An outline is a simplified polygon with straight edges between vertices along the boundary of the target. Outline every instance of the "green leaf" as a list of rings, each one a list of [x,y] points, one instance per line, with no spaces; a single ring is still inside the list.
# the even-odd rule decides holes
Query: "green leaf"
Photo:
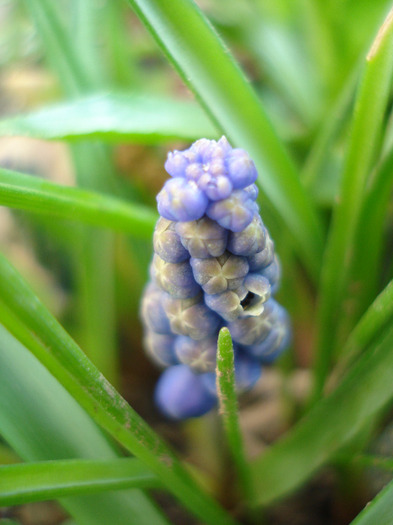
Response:
[[[393,507],[392,503],[393,499],[393,480],[370,502],[367,505],[364,509],[351,523],[351,525],[391,525],[393,522]]]
[[[115,313],[114,266],[114,237],[108,232],[84,229],[71,248],[77,255],[80,263],[76,275],[80,313],[79,317],[86,350],[94,361],[111,381],[118,383],[118,360]],[[84,13],[93,13],[93,5],[89,0],[85,0],[82,5],[71,5],[69,10],[64,11],[61,5],[47,0],[25,0],[30,11],[36,30],[44,45],[45,56],[56,74],[60,86],[69,97],[73,97],[102,88],[105,83],[105,73],[95,53],[97,46],[94,37],[98,37],[98,28],[91,23],[85,25]],[[70,148],[74,158],[75,175],[79,185],[87,189],[93,189],[108,193],[115,193],[118,189],[118,182],[114,176],[112,158],[109,151],[100,144],[94,142],[89,144],[79,143]],[[98,301],[97,297],[105,297],[105,301]]]
[[[33,176],[7,170],[0,169],[0,205],[47,215],[59,218],[73,220],[130,234],[137,238],[151,238],[157,216],[150,208],[133,203],[128,203],[117,198],[103,195],[95,192],[73,187],[64,186]]]
[[[55,4],[47,0],[42,0],[38,2],[35,0],[25,0],[24,2],[28,8],[31,14],[40,37],[44,43],[46,56],[53,70],[57,72],[60,84],[64,90],[72,96],[94,89],[96,79],[80,60],[78,54],[78,48],[74,45],[74,41],[65,27],[59,14],[59,7]]]
[[[7,307],[3,307],[0,319],[47,368],[94,420],[126,449],[147,465],[162,482],[166,489],[172,493],[190,510],[204,522],[214,524],[233,524],[233,520],[219,505],[200,489],[171,450],[150,427],[128,404],[88,359],[83,352],[34,294],[21,277],[2,255],[0,261],[0,295]]]
[[[218,339],[216,375],[217,379],[217,388],[219,404],[219,411],[223,421],[230,452],[233,458],[234,462],[245,497],[248,499],[251,507],[255,497],[253,493],[252,482],[249,469],[247,464],[239,422],[238,415],[238,406],[235,385],[234,354],[232,340],[229,329],[225,327],[220,330]]]
[[[132,458],[120,458],[111,460],[63,460],[5,466],[0,467],[0,506],[18,505],[29,502],[57,499],[74,495],[93,494],[99,492],[129,488],[159,488],[160,484],[157,479],[139,460]]]
[[[384,268],[384,264],[386,233],[386,227],[390,217],[389,209],[393,184],[393,148],[376,168],[368,186],[360,218],[355,246],[356,250],[351,271],[351,282],[348,293],[347,302],[351,307],[342,322],[344,326],[349,325],[361,315],[373,299],[379,290]],[[364,249],[364,242],[367,238],[367,250]]]
[[[282,143],[274,131],[264,108],[242,73],[210,24],[194,3],[189,0],[129,0],[130,4],[166,53],[186,83],[194,92],[212,119],[236,146],[244,147],[254,160],[260,173],[259,184],[273,204],[278,214],[292,233],[292,237],[299,254],[314,278],[318,275],[321,261],[322,249],[322,229],[311,200],[300,183],[298,174]]]
[[[119,454],[88,415],[38,361],[35,357],[0,325],[0,397],[1,401],[0,420],[0,434],[14,449],[20,457],[27,461],[42,461],[54,459],[96,458],[113,461]],[[61,500],[62,505],[74,516],[79,525],[121,524],[139,525],[164,524],[168,523],[141,490],[129,490],[119,493],[104,493],[98,497],[94,495],[69,497]]]
[[[282,439],[273,446],[253,464],[252,469],[259,503],[266,504],[293,490],[312,476],[317,469],[330,460],[337,451],[357,435],[369,422],[371,418],[393,398],[393,389],[391,379],[391,372],[393,365],[393,328],[391,324],[378,340],[373,342],[333,393],[317,403],[311,411]]]
[[[367,183],[374,161],[379,150],[383,118],[389,96],[393,67],[393,11],[391,11],[379,32],[367,56],[367,62],[357,97],[342,179],[341,190],[335,211],[322,273],[319,307],[319,323],[318,342],[315,366],[315,380],[314,399],[318,399],[321,395],[326,378],[330,367],[337,326],[345,313],[342,309],[343,299],[347,292],[354,252],[354,245]]]
[[[177,139],[192,141],[202,137],[218,139],[219,134],[204,113],[195,103],[177,100],[167,97],[157,97],[141,94],[105,93],[85,97],[44,108],[29,114],[15,117],[0,121],[0,135],[18,135],[53,140],[99,139],[113,142],[128,141],[152,144],[162,141]]]
[[[384,329],[393,320],[393,281],[391,281],[387,287],[381,292],[362,317],[348,338],[346,343],[342,348],[340,354],[340,358],[336,367],[334,370],[329,382],[333,384],[337,381],[356,359],[361,353],[365,351],[370,344]]]

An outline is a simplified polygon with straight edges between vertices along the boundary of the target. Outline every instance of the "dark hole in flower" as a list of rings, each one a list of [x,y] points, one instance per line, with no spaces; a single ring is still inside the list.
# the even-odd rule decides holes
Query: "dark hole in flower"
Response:
[[[256,295],[252,292],[248,292],[245,298],[240,303],[244,310],[245,309],[246,309],[252,302],[255,296]]]

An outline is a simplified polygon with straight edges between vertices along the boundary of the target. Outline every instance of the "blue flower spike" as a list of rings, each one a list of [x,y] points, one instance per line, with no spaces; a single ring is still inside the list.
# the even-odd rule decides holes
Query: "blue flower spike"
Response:
[[[257,202],[258,190],[255,184],[258,171],[245,150],[231,147],[226,138],[222,137],[219,141],[200,139],[185,150],[170,152],[164,167],[171,177],[157,196],[159,216],[153,239],[154,255],[150,269],[151,282],[145,287],[141,307],[141,316],[145,331],[144,343],[147,353],[158,366],[165,369],[156,385],[155,400],[160,410],[169,418],[180,420],[203,415],[215,406],[217,399],[215,380],[216,349],[219,330],[223,325],[229,328],[234,342],[236,387],[239,392],[251,389],[260,376],[263,366],[273,363],[290,343],[291,333],[289,319],[285,309],[275,301],[274,297],[280,281],[280,265],[274,250],[274,244],[260,216]]]

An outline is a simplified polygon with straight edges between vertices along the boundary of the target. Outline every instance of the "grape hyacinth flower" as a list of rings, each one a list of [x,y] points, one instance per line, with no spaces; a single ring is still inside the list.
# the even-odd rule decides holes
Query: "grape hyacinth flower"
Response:
[[[290,325],[286,310],[273,299],[280,281],[280,266],[269,234],[261,219],[256,201],[258,190],[255,184],[257,173],[254,163],[244,150],[231,147],[224,136],[219,141],[200,139],[185,151],[175,151],[168,154],[165,168],[171,177],[157,196],[159,216],[153,239],[154,254],[150,269],[151,280],[145,288],[141,308],[141,316],[145,332],[144,343],[148,356],[164,370],[156,386],[155,399],[157,405],[164,414],[173,419],[182,419],[201,416],[215,406],[217,399],[215,376],[216,349],[219,330],[224,326],[229,327],[234,343],[236,388],[240,392],[250,389],[261,376],[262,365],[271,364],[288,346],[290,339]]]

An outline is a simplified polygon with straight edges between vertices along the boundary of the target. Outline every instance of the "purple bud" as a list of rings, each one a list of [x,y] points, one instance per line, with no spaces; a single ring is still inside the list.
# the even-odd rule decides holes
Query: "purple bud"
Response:
[[[274,361],[283,351],[288,345],[290,340],[291,334],[288,317],[285,311],[282,307],[279,307],[278,315],[276,321],[266,338],[261,342],[257,344],[242,347],[243,351],[266,364]]]
[[[175,263],[168,263],[155,254],[151,266],[151,274],[153,279],[158,286],[175,298],[184,299],[190,298],[195,296],[201,291],[193,276],[191,267],[187,260],[187,262],[173,264]]]
[[[248,195],[248,198],[254,201],[256,201],[257,197],[258,197],[259,191],[258,187],[254,184],[250,184],[252,185],[248,186],[242,190]]]
[[[228,173],[235,189],[245,188],[256,181],[258,174],[255,166],[253,162],[245,151],[241,149],[234,149],[228,157],[227,162]]]
[[[266,229],[266,234],[265,247],[260,251],[248,258],[249,265],[250,271],[255,272],[259,271],[268,266],[273,262],[274,256],[274,244]]]
[[[221,175],[213,176],[209,173],[204,173],[200,178],[198,182],[199,187],[206,195],[210,200],[215,201],[221,200],[227,198],[231,194],[233,187],[231,181],[225,176]]]
[[[255,213],[258,213],[258,208],[255,202],[249,197],[248,193],[243,190],[236,190],[226,199],[210,203],[207,208],[206,213],[210,218],[217,221],[221,226],[234,232],[240,232],[251,223]]]
[[[228,233],[229,232],[207,217],[203,217],[197,221],[185,222],[179,222],[176,226],[176,232],[180,235],[182,244],[189,252],[192,257],[203,258],[220,256],[224,253],[226,245]]]
[[[163,218],[160,218],[157,222],[153,238],[154,251],[166,262],[175,263],[183,262],[189,258],[189,254],[182,244],[179,235],[176,233],[175,228],[176,223]]]
[[[144,343],[145,348],[151,360],[161,367],[165,367],[176,364],[178,363],[178,359],[175,353],[175,343],[176,337],[172,335],[159,334],[149,331],[145,334]]]
[[[167,173],[173,177],[185,177],[185,171],[188,165],[188,161],[182,152],[176,150],[173,152],[169,152],[167,159],[164,166]]]
[[[190,262],[193,272],[195,280],[201,285],[205,293],[210,294],[218,294],[228,290],[236,289],[242,285],[244,278],[247,274],[249,269],[247,259],[243,257],[239,257],[225,252],[222,256],[215,258],[203,259],[191,258]]]
[[[208,392],[202,383],[201,375],[194,374],[188,366],[184,365],[177,365],[169,368],[163,372],[156,386],[155,393],[155,400],[157,405],[160,409],[167,417],[178,420],[201,416],[211,410],[216,403],[215,397]]]
[[[217,341],[217,336],[197,341],[189,337],[183,336],[177,336],[175,343],[175,352],[177,357],[180,362],[187,365],[195,371],[195,372],[202,373],[214,371],[216,363]]]
[[[236,319],[242,314],[243,310],[239,296],[235,291],[227,291],[215,295],[205,294],[205,302],[208,307],[212,310],[219,314],[224,320],[228,322]]]
[[[164,305],[165,292],[152,283],[150,283],[144,290],[141,308],[141,317],[143,322],[149,330],[161,334],[170,334],[171,330],[168,317],[165,312]]]
[[[212,336],[216,334],[221,322],[220,318],[205,305],[198,297],[186,300],[176,299],[168,297],[165,303],[166,313],[169,319],[171,329],[174,334],[185,335],[197,340]]]
[[[231,232],[229,235],[227,249],[235,255],[251,256],[264,249],[265,243],[266,231],[261,220],[260,216],[256,214],[249,225],[243,230],[239,232]]]
[[[261,270],[261,275],[267,278],[271,285],[272,289],[272,293],[275,293],[277,290],[280,278],[281,271],[279,262],[277,257],[275,255],[274,258],[270,265]]]
[[[195,182],[187,180],[183,178],[175,177],[177,178],[170,179],[165,183],[163,188],[157,196],[158,210],[161,216],[169,220],[178,221],[190,221],[200,219],[205,213],[208,203],[208,199],[204,193],[198,187]]]
[[[248,292],[245,298],[241,302],[245,315],[258,316],[264,311],[264,303],[270,298],[271,292],[271,285],[267,278],[259,274],[249,273],[245,279],[243,284]]]
[[[275,325],[278,313],[278,303],[272,299],[269,299],[264,305],[264,311],[258,316],[251,316],[241,317],[229,323],[228,327],[231,333],[233,340],[243,345],[253,345],[262,342],[268,335],[273,326]]]

